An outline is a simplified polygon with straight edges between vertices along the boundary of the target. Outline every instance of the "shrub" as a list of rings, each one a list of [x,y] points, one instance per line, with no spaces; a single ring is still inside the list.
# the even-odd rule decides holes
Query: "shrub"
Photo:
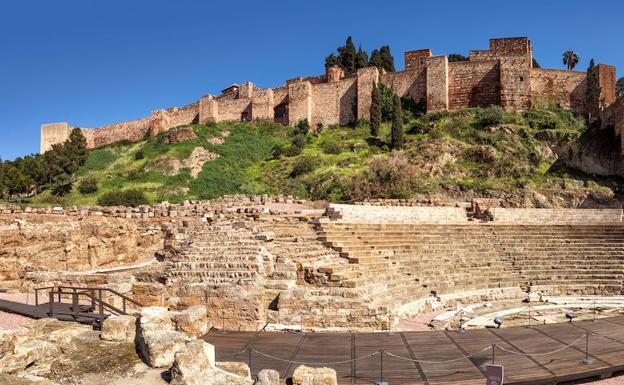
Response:
[[[138,150],[135,154],[135,160],[140,160],[144,159],[144,154],[142,150]]]
[[[539,130],[550,129],[556,129],[558,126],[558,122],[559,120],[557,116],[554,112],[543,110],[529,110],[524,113],[525,118],[527,122],[531,128]]]
[[[422,172],[419,167],[409,162],[403,151],[394,151],[389,159],[381,155],[371,158],[367,163],[368,168],[362,173],[357,176],[352,188],[351,195],[353,199],[364,199],[372,197],[389,198],[408,198],[417,190],[417,181]]]
[[[301,134],[297,134],[293,139],[292,144],[297,147],[301,149],[305,147],[306,142],[306,138],[305,135]]]
[[[302,147],[300,147],[295,145],[291,145],[284,150],[284,155],[291,157],[295,156],[300,155],[302,151]]]
[[[280,159],[282,155],[286,153],[286,150],[283,145],[278,144],[274,146],[271,151],[271,158],[274,159]]]
[[[501,107],[496,106],[494,107],[489,107],[485,109],[481,110],[477,110],[478,125],[482,128],[486,128],[491,126],[498,125],[504,122],[504,112]]]
[[[316,162],[314,158],[310,157],[301,157],[294,162],[293,167],[290,174],[291,177],[296,177],[303,174],[308,173],[312,171],[316,168]]]
[[[327,141],[322,144],[322,149],[325,154],[338,154],[342,152],[342,146],[334,141]]]
[[[93,177],[89,177],[81,181],[78,187],[81,194],[91,194],[97,192],[98,188],[98,184],[97,179]]]
[[[300,119],[295,127],[295,136],[301,135],[303,136],[307,135],[310,129],[310,125],[307,119]]]
[[[136,207],[141,205],[145,205],[149,204],[149,201],[142,190],[134,189],[131,189],[123,191],[118,190],[109,192],[101,196],[97,201],[98,205],[105,206],[125,206]]]

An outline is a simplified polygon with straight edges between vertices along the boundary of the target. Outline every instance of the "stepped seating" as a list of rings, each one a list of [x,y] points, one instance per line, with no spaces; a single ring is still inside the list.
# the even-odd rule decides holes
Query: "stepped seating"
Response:
[[[345,287],[363,287],[382,284],[382,289],[371,294],[372,302],[382,306],[396,307],[427,296],[518,287],[525,289],[529,286],[546,288],[556,286],[558,290],[599,293],[621,293],[624,276],[624,227],[620,224],[570,225],[487,225],[483,224],[447,225],[390,224],[322,222],[318,226],[319,234],[318,239],[336,250],[348,261],[348,265],[323,266],[319,270],[329,276],[329,280]]]

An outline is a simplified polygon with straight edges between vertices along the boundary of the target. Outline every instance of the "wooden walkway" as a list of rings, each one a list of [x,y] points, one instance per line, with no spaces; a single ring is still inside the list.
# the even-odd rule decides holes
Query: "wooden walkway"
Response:
[[[35,306],[7,300],[0,300],[0,311],[16,314],[35,319],[48,318],[49,303],[46,303]],[[60,303],[56,302],[54,305],[54,318],[64,321],[76,321],[85,324],[93,324],[93,321],[99,318],[99,314],[89,311],[80,311],[79,314],[78,321],[74,317],[71,304],[67,303]]]
[[[309,365],[331,367],[337,370],[340,385],[355,384],[374,384],[382,378],[390,384],[457,385],[485,384],[485,366],[492,362],[492,345],[496,344],[494,362],[505,366],[505,384],[524,385],[555,384],[580,379],[606,377],[624,371],[624,315],[607,319],[526,327],[471,330],[462,333],[455,331],[405,332],[391,335],[384,333],[299,334],[271,332],[230,332],[212,331],[203,338],[216,346],[217,361],[251,361],[252,374],[267,368],[277,370],[282,378],[289,378],[300,363],[333,363],[325,365]],[[591,332],[589,339],[590,365],[583,364],[587,332]],[[382,371],[381,349],[385,350]],[[543,354],[559,350],[552,354]]]

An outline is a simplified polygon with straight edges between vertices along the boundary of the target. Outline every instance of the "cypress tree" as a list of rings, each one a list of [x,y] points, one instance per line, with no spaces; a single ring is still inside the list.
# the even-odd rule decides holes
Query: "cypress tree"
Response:
[[[338,59],[333,53],[331,54],[325,58],[325,68],[326,68],[339,65],[338,60]]]
[[[599,78],[598,69],[595,65],[594,59],[591,59],[587,71],[587,80],[586,103],[586,108],[588,113],[591,117],[595,117],[599,114],[600,108],[600,95],[601,91],[599,82]]]
[[[379,50],[376,49],[372,51],[371,54],[369,62],[369,66],[375,66],[379,68],[382,68],[382,61],[381,56]]]
[[[403,132],[403,119],[401,105],[401,101],[399,96],[395,94],[394,98],[393,109],[393,117],[391,131],[391,148],[395,149],[399,149],[403,147],[404,143]]]
[[[339,65],[342,67],[346,74],[351,74],[355,72],[356,50],[351,36],[349,36],[346,41],[345,46],[338,48],[339,55],[338,57]]]
[[[381,122],[382,115],[381,104],[381,98],[379,88],[374,82],[371,96],[370,117],[370,133],[372,137],[377,137],[379,134],[379,130]]]
[[[394,60],[392,55],[390,51],[390,47],[387,45],[381,47],[380,52],[382,66],[385,70],[389,72],[393,72],[395,71]]]
[[[368,57],[367,53],[363,50],[362,50],[361,46],[360,46],[356,55],[355,66],[355,70],[368,67],[369,63],[368,62]]]

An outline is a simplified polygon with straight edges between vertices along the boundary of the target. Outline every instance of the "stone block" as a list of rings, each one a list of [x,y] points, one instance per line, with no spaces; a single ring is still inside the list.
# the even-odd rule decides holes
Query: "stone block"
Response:
[[[188,308],[174,315],[173,320],[175,324],[176,330],[181,331],[192,337],[200,337],[207,333],[210,327],[207,317],[207,308],[203,305],[197,305]]]
[[[134,342],[136,335],[136,317],[129,315],[114,315],[107,318],[102,324],[101,339],[109,341],[119,341]]]
[[[142,333],[152,331],[174,331],[173,325],[170,314],[166,308],[162,307],[154,307],[149,307],[143,308],[141,312],[140,325],[141,331]]]
[[[280,379],[279,374],[277,371],[269,369],[264,369],[259,372],[257,376],[257,380],[255,385],[280,385]]]
[[[292,381],[292,385],[337,385],[337,379],[336,370],[329,368],[313,368],[302,365],[296,368],[293,374]]]
[[[187,338],[185,334],[180,332],[164,330],[153,330],[149,331],[142,331],[139,346],[143,357],[151,367],[160,368],[170,367],[174,362],[175,354],[184,349]]]

